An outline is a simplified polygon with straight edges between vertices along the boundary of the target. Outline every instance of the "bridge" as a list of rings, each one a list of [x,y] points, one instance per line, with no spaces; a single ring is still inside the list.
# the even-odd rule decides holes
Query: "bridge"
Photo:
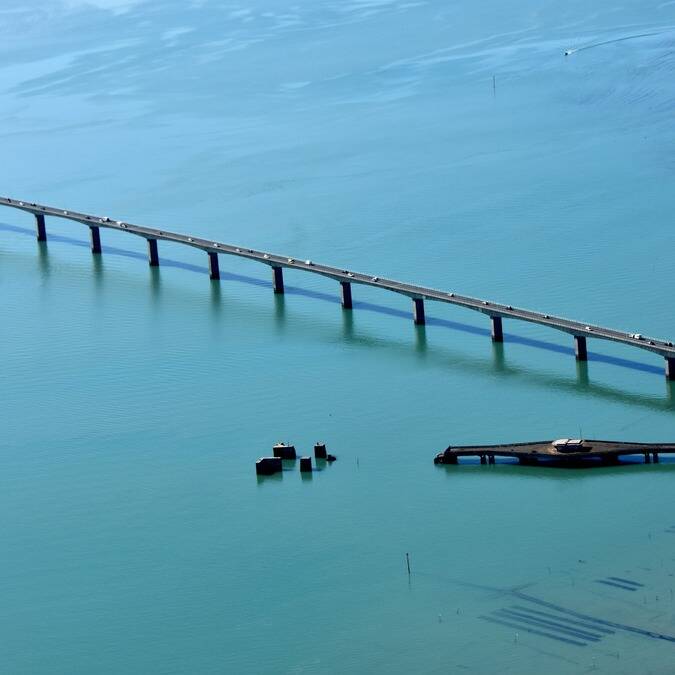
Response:
[[[443,302],[479,312],[490,318],[492,341],[503,342],[503,319],[512,319],[545,326],[570,334],[574,340],[576,360],[587,361],[587,342],[589,338],[617,342],[658,354],[665,359],[665,375],[668,380],[675,380],[675,347],[672,341],[646,337],[638,333],[631,333],[459,294],[334,267],[309,260],[304,260],[159,229],[145,227],[103,216],[92,215],[4,197],[0,197],[0,204],[30,213],[35,217],[37,241],[47,241],[46,216],[78,222],[89,227],[92,254],[102,254],[100,228],[112,229],[132,234],[146,239],[149,266],[159,266],[158,240],[184,244],[207,253],[210,279],[220,279],[219,255],[232,255],[265,264],[271,268],[274,294],[284,293],[283,269],[291,269],[322,275],[339,283],[341,288],[341,302],[344,309],[352,309],[352,284],[376,287],[409,297],[412,302],[414,324],[425,324],[425,301]]]

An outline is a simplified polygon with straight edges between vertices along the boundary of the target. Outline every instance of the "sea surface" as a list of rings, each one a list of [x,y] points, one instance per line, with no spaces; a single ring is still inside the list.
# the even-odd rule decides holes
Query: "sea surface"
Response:
[[[459,308],[427,303],[428,326],[414,327],[408,298],[354,286],[354,311],[341,310],[336,282],[287,270],[285,296],[274,296],[266,266],[221,256],[222,281],[209,281],[204,253],[160,242],[161,267],[149,270],[142,238],[103,230],[103,255],[91,256],[84,226],[48,218],[48,243],[37,244],[31,215],[2,208],[0,222],[0,670],[13,675],[226,673],[231,675],[469,673],[673,673],[675,668],[675,462],[578,471],[474,464],[435,467],[432,457],[449,444],[481,444],[566,437],[675,441],[675,388],[667,386],[659,356],[609,343],[589,341],[589,364],[576,364],[570,335],[505,320],[505,344],[491,344],[488,318]],[[674,339],[675,1],[537,1],[273,0],[237,3],[203,0],[3,0],[0,10],[0,194],[212,238],[670,339]],[[302,455],[321,439],[339,459],[304,479],[290,462],[281,476],[257,480],[253,463],[279,440],[295,444]]]

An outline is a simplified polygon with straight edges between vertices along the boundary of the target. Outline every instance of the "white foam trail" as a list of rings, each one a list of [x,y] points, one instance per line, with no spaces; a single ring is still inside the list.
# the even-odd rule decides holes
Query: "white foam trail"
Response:
[[[673,29],[666,29],[660,31],[626,36],[622,37],[582,46],[583,47],[569,49],[564,52],[565,57],[580,51],[615,43],[640,38],[661,35],[670,31]]]

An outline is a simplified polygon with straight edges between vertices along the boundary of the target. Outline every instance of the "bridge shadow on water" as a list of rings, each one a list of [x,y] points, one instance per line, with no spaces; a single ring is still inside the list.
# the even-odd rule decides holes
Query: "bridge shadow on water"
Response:
[[[550,384],[552,377],[560,388],[581,389],[633,404],[642,402],[654,406],[675,410],[675,387],[672,382],[667,388],[668,400],[658,402],[653,398],[630,394],[590,382],[587,363],[577,362],[577,381],[545,374],[529,374]],[[490,329],[456,321],[427,316],[425,326],[416,326],[416,348],[419,353],[427,353],[426,327],[432,326],[482,337],[491,337]],[[588,351],[588,361],[603,363],[622,368],[663,377],[663,368],[634,360]],[[555,343],[504,332],[504,342],[574,357],[574,349]],[[154,294],[159,291],[159,269],[164,268],[176,268],[208,276],[208,267],[161,257],[160,262],[160,268],[152,268],[152,286]],[[371,312],[398,318],[412,322],[412,312],[398,309],[370,302],[353,300],[354,310]],[[340,299],[337,295],[286,284],[284,294],[300,296],[340,305]],[[506,364],[503,343],[492,343],[494,361],[489,365],[490,371],[508,375],[520,374],[518,369]],[[232,281],[271,290],[272,282],[256,277],[220,270],[221,281]],[[134,259],[147,263],[147,254],[111,246],[102,246],[102,254]],[[49,241],[61,243],[89,250],[90,244],[88,240],[57,234],[49,233]],[[4,223],[0,223],[0,230],[35,238],[34,229]],[[353,335],[352,312],[345,312],[345,334],[353,343],[360,340]],[[284,311],[284,296],[276,296],[276,317],[282,322]],[[100,257],[92,256],[95,265],[100,275],[102,262]],[[220,287],[214,284],[216,298],[220,298]],[[453,366],[459,366],[462,358],[452,361]],[[45,257],[47,249],[41,248],[40,255]],[[471,368],[475,371],[476,365],[473,359]]]

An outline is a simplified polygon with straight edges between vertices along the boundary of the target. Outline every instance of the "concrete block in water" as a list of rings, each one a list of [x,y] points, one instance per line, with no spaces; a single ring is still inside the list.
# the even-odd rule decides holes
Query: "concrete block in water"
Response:
[[[273,455],[278,458],[285,459],[296,459],[296,451],[294,445],[287,445],[283,443],[279,443],[273,447]]]
[[[312,468],[311,457],[308,456],[300,458],[300,472],[312,472]]]
[[[316,459],[326,459],[327,457],[326,445],[322,443],[316,443],[314,446],[314,454]]]
[[[256,474],[261,475],[271,475],[282,471],[282,462],[280,458],[274,457],[264,457],[256,460]]]

